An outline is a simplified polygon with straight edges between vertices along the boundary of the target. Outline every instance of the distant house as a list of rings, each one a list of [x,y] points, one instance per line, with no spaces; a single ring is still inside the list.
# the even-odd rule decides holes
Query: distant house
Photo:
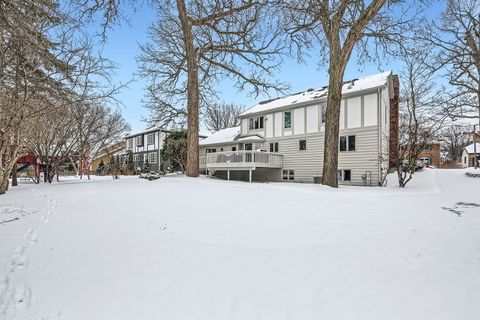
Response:
[[[462,166],[465,167],[474,167],[475,165],[474,158],[475,160],[475,152],[476,150],[476,154],[477,166],[480,165],[480,142],[476,142],[466,146],[463,150],[462,155]]]
[[[260,102],[239,116],[240,126],[218,131],[200,142],[200,168],[215,176],[234,179],[269,181],[317,182],[321,180],[323,165],[323,153],[326,106],[328,87],[315,88],[283,97]],[[399,86],[398,77],[389,72],[353,80],[343,83],[342,100],[340,115],[340,127],[338,177],[339,183],[355,185],[378,185],[385,176],[389,167],[395,166],[398,156],[396,152],[398,141],[398,98]]]
[[[163,147],[163,143],[169,131],[158,128],[153,128],[148,130],[128,135],[124,138],[125,142],[124,150],[126,155],[130,150],[133,154],[134,166],[135,170],[142,169],[148,158],[148,161],[150,171],[160,172],[162,162],[161,155],[161,151]]]
[[[90,172],[95,173],[96,173],[99,167],[103,160],[104,165],[109,165],[110,162],[113,156],[114,157],[124,152],[125,146],[125,141],[121,141],[109,146],[108,146],[100,150],[97,155],[93,158],[90,164]]]
[[[440,168],[442,164],[441,149],[441,144],[438,142],[433,142],[435,143],[431,143],[424,145],[420,153],[419,152],[418,160],[419,160],[430,166],[434,166],[438,168]]]

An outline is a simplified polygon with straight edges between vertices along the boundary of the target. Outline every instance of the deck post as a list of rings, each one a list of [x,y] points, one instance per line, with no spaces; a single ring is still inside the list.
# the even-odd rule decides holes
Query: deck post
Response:
[[[249,173],[249,181],[251,184],[252,180],[252,171],[250,168]]]
[[[230,170],[227,170],[227,180],[230,180]]]

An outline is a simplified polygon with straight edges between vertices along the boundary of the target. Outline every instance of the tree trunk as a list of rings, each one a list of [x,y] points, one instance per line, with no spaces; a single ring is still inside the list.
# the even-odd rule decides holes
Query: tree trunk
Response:
[[[325,127],[324,150],[323,175],[323,184],[332,187],[338,187],[338,178],[337,174],[338,168],[339,132],[340,109],[342,96],[343,76],[345,67],[343,67],[335,60],[330,59],[329,78],[329,87],[327,105]]]
[[[6,178],[5,179],[5,175],[4,178],[0,183],[0,195],[3,194],[5,194],[8,189],[9,181],[8,177]]]
[[[187,118],[187,156],[186,175],[192,177],[198,177],[199,173],[199,92],[198,77],[197,54],[193,44],[192,26],[187,14],[184,0],[177,0],[177,6],[182,29],[185,48],[185,52],[187,63],[188,76],[187,89],[187,109],[188,113]]]
[[[13,166],[12,171],[12,186],[16,186],[18,185],[17,176],[17,166],[16,162]]]

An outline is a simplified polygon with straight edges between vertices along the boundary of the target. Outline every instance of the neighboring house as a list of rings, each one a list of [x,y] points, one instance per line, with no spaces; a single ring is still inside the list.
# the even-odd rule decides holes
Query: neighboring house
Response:
[[[102,161],[103,161],[104,165],[109,165],[111,158],[122,153],[124,151],[126,143],[125,141],[121,141],[119,142],[114,144],[110,146],[108,146],[100,150],[97,155],[93,158],[90,164],[90,168],[89,168],[91,173],[96,173]]]
[[[423,150],[419,153],[418,160],[419,160],[430,166],[434,166],[438,168],[440,168],[442,164],[441,149],[441,144],[437,142],[433,143],[427,144],[421,149]]]
[[[262,101],[239,116],[240,127],[223,129],[200,142],[201,169],[208,170],[210,174],[221,177],[267,181],[277,181],[318,182],[322,175],[325,116],[328,87],[322,87],[266,101]],[[399,86],[398,77],[389,72],[353,80],[344,83],[342,93],[343,97],[340,115],[340,130],[338,176],[339,183],[357,185],[378,185],[385,176],[389,167],[395,166],[398,156],[396,152],[398,140],[398,98]]]
[[[462,155],[462,166],[465,167],[474,167],[475,165],[474,158],[475,160],[475,154],[476,152],[477,166],[480,165],[480,142],[476,142],[466,146],[463,150]]]
[[[148,160],[150,171],[160,172],[162,162],[161,155],[161,151],[163,147],[163,143],[166,136],[170,131],[165,130],[158,128],[153,128],[145,131],[129,135],[125,137],[125,154],[129,151],[133,152],[134,170],[142,169],[146,160]]]

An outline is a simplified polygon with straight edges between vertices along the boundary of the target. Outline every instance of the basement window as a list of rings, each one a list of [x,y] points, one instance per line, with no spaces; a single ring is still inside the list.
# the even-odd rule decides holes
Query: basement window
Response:
[[[341,181],[351,181],[351,170],[339,170],[338,173],[338,180]]]
[[[294,179],[294,170],[283,170],[283,180],[286,181],[293,181]]]

